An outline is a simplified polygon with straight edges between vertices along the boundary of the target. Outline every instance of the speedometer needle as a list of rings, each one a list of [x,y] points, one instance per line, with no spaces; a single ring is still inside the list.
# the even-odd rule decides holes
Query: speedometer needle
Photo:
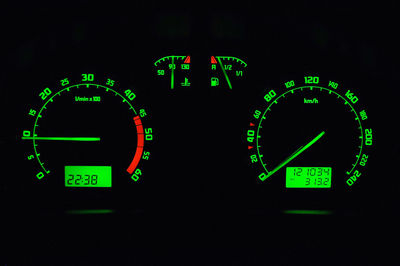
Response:
[[[272,175],[283,167],[290,162],[307,149],[322,137],[325,133],[323,130],[322,132],[307,144],[304,146],[302,146],[290,156],[286,159],[274,169],[267,174],[267,178]]]
[[[32,139],[39,140],[47,140],[64,141],[100,141],[100,138],[98,137],[22,137],[23,140],[34,140]]]

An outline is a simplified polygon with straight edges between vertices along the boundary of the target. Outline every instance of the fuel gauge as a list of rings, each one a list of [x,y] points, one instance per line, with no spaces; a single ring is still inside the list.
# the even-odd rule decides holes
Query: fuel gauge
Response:
[[[223,86],[227,86],[231,91],[233,87],[232,84],[233,80],[242,79],[244,75],[245,69],[247,68],[247,64],[243,60],[236,57],[228,56],[211,56],[211,74],[210,83],[211,87]]]

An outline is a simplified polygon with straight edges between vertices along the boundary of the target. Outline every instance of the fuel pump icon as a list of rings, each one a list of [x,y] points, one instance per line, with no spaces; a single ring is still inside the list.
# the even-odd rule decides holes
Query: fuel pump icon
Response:
[[[219,79],[216,77],[211,77],[211,86],[214,87],[219,85]]]

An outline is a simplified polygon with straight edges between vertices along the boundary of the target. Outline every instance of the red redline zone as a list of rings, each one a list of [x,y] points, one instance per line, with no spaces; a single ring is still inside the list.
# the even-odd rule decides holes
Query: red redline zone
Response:
[[[184,61],[185,64],[190,64],[190,59],[191,61],[190,56],[187,56],[185,60]]]
[[[137,146],[136,151],[134,157],[132,161],[127,169],[127,172],[132,175],[138,165],[140,160],[143,153],[144,147],[144,133],[143,126],[141,120],[139,116],[135,116],[133,119],[136,126],[137,132]]]

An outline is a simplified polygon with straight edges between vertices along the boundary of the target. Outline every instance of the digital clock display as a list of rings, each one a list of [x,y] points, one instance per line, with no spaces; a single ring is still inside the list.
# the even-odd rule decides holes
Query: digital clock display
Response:
[[[65,166],[65,186],[68,187],[111,187],[111,166]]]
[[[331,188],[331,177],[332,171],[331,167],[286,167],[286,188]]]

